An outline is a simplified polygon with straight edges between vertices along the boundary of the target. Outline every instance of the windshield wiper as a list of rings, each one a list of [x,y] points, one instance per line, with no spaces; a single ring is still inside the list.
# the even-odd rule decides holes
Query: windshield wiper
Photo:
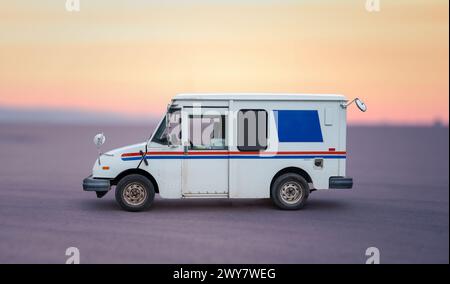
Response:
[[[147,143],[145,146],[145,154],[141,149],[139,152],[142,157],[137,167],[138,169],[144,160],[145,165],[148,166],[148,162],[146,158],[147,150]]]

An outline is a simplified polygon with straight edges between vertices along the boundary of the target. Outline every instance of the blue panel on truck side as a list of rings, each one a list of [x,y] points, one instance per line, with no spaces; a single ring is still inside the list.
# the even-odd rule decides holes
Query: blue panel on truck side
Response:
[[[276,110],[274,111],[278,133],[279,142],[323,142],[323,139],[318,112],[317,110]]]

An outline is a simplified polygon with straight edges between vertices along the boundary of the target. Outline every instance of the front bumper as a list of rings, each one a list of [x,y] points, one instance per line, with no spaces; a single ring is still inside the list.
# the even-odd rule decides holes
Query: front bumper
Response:
[[[350,177],[345,177],[338,176],[334,177],[330,177],[329,182],[329,188],[332,189],[351,189],[353,186],[353,179]]]
[[[111,180],[105,179],[99,179],[93,178],[91,175],[83,180],[83,190],[86,191],[104,192],[108,192],[111,186],[110,181]]]

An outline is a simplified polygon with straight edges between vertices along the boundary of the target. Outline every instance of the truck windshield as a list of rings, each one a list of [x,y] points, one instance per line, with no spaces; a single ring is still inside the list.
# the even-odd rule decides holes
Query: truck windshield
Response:
[[[152,140],[152,142],[159,143],[157,144],[167,145],[168,143],[168,141],[166,135],[166,115],[161,122]]]
[[[167,114],[163,119],[160,124],[151,142],[153,142],[164,145],[168,145],[169,143],[168,137],[172,145],[181,145],[181,108],[170,108]]]

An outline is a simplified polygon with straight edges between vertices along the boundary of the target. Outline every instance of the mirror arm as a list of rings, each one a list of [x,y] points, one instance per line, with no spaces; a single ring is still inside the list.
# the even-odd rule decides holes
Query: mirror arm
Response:
[[[98,164],[101,165],[100,157],[102,156],[113,157],[114,157],[114,154],[104,153],[101,152],[100,148],[97,148],[98,152]]]
[[[354,98],[354,99],[347,103],[342,103],[341,106],[343,109],[347,109],[348,107],[349,106],[356,101],[357,98]]]
[[[102,155],[101,151],[99,147],[97,147],[98,153],[98,164],[100,167],[101,163],[101,155]]]

